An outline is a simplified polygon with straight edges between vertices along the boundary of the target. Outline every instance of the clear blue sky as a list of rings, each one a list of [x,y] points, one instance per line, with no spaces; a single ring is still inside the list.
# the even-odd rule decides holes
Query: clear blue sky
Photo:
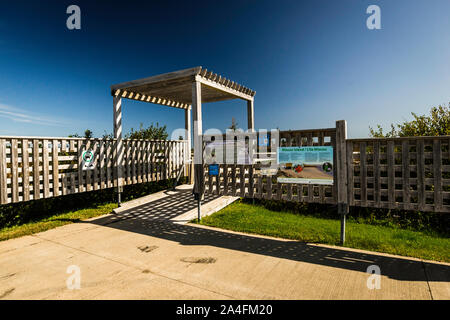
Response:
[[[111,84],[196,66],[203,66],[255,90],[255,128],[305,129],[334,126],[334,120],[347,119],[349,137],[367,137],[369,126],[380,124],[386,127],[391,123],[411,119],[410,112],[427,113],[431,106],[449,103],[450,97],[450,0],[424,0],[256,1],[128,1],[115,4],[111,1],[27,1],[2,3],[0,14],[0,135],[24,135],[65,136],[91,128],[96,136],[112,131],[112,100],[109,89]],[[167,124],[169,131],[184,126],[183,110],[124,100],[124,132],[142,122],[147,126],[153,122]],[[244,101],[237,100],[222,103],[204,104],[204,129],[213,128],[225,129],[235,116],[239,125],[246,126],[246,105]],[[81,30],[67,30],[66,25],[66,7],[75,3],[81,7]],[[369,30],[366,26],[366,9],[371,3],[381,7],[381,30]]]

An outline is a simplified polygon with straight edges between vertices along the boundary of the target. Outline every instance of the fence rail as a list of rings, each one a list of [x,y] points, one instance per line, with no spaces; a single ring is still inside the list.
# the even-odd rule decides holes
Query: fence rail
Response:
[[[117,185],[116,155],[115,151],[116,139],[53,138],[49,137],[14,137],[0,136],[0,203],[4,204],[52,197],[70,194],[111,188]],[[175,178],[179,170],[183,169],[185,155],[189,152],[186,141],[144,140],[125,140],[123,142],[124,151],[123,168],[123,184],[127,185]],[[82,170],[82,152],[89,149],[95,152],[95,166],[93,170]]]

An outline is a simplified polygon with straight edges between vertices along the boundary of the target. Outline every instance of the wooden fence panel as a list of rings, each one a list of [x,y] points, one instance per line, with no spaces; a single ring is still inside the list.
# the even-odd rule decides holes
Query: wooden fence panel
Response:
[[[224,194],[230,194],[234,196],[262,198],[266,199],[335,204],[339,202],[353,206],[443,212],[450,212],[450,140],[448,136],[438,137],[371,138],[367,139],[347,139],[343,142],[344,130],[339,136],[335,127],[330,129],[286,131],[280,132],[280,146],[299,146],[330,145],[334,146],[334,186],[290,184],[276,182],[276,177],[261,174],[260,167],[254,165],[249,167],[236,164],[223,165],[223,182],[220,186]],[[336,168],[340,163],[344,163],[338,177]],[[338,200],[339,188],[342,192]]]
[[[115,144],[115,139],[46,138],[34,137],[9,137],[1,136],[0,141],[0,204],[14,203],[24,201],[34,200],[82,192],[110,188],[116,185]],[[160,177],[175,177],[184,164],[182,160],[187,141],[166,141],[124,140],[124,148],[131,152],[124,157],[124,176],[127,178],[124,185],[154,181],[153,177],[154,169],[158,166],[160,170]],[[89,149],[94,151],[95,165],[93,170],[82,171],[82,152]],[[154,153],[153,145],[159,144],[158,155]],[[171,162],[166,168],[166,175],[163,174],[163,167],[166,162]],[[165,153],[161,153],[162,149]]]
[[[449,137],[445,136],[437,137],[411,137],[391,138],[347,139],[347,154],[349,203],[353,206],[363,206],[379,208],[429,211],[438,212],[450,212],[450,162]],[[361,145],[373,146],[372,159],[372,164],[368,165],[368,157],[362,153]],[[361,186],[365,181],[373,186],[372,190],[368,189],[367,202]],[[367,175],[364,166],[373,168],[371,176]],[[352,184],[352,172],[359,172],[359,177],[355,177]]]
[[[6,156],[7,158],[6,151],[6,139],[0,139],[0,203],[3,204],[8,203],[7,181],[7,167]]]

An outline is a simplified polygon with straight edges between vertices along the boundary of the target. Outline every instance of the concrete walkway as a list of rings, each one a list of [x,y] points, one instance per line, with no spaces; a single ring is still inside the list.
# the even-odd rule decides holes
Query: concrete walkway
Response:
[[[188,224],[176,223],[170,220],[183,215],[177,222],[184,222],[188,219],[186,212],[195,212],[195,204],[189,189],[181,189],[176,192],[159,193],[148,198],[146,204],[137,201],[114,214],[61,227],[34,235],[0,242],[0,299],[7,299],[450,299],[450,265],[350,249],[301,243],[294,241],[244,234]],[[366,271],[369,265],[379,265],[381,272],[380,289],[368,289],[367,282],[369,275]],[[80,289],[68,290],[66,282],[73,274],[67,273],[68,267],[73,265],[80,268]],[[221,198],[209,197],[205,201],[211,203]]]

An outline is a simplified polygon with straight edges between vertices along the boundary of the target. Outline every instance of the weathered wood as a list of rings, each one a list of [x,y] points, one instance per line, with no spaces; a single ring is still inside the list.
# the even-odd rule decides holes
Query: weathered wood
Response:
[[[156,161],[157,167],[157,180],[159,181],[163,179],[163,165],[161,159],[162,155],[164,154],[163,151],[164,151],[163,147],[162,142],[158,142],[157,149]]]
[[[92,148],[94,153],[94,157],[95,165],[93,170],[92,171],[93,176],[92,180],[93,184],[93,190],[98,190],[99,188],[99,176],[100,156],[98,142],[96,141],[93,142],[93,146]]]
[[[251,100],[247,100],[247,111],[248,129],[249,131],[255,129],[254,126],[254,101],[252,98]]]
[[[154,145],[155,145],[153,141],[149,141],[149,145],[148,160],[148,175],[149,175],[148,179],[149,183],[151,181],[155,181],[154,174],[154,162],[153,164],[154,158]]]
[[[67,194],[66,187],[67,189],[67,176],[66,174],[62,174],[61,177],[61,195],[63,195],[63,196]]]
[[[58,140],[53,140],[52,143],[52,168],[53,196],[59,196],[59,177],[58,156]]]
[[[284,185],[278,182],[276,184],[276,198],[274,199],[278,200],[282,200],[282,187]]]
[[[374,190],[374,197],[375,207],[379,207],[381,202],[381,198],[380,171],[380,146],[379,141],[374,141],[373,146],[374,149],[373,154],[373,160]]]
[[[409,210],[410,198],[410,172],[409,168],[410,164],[409,141],[404,140],[403,142],[402,140],[402,176],[403,182],[402,180],[403,186],[402,195],[403,209],[407,210],[408,208]]]
[[[418,206],[419,210],[425,210],[425,200],[426,196],[425,191],[425,174],[424,169],[425,171],[424,165],[425,167],[424,150],[424,140],[418,140],[417,143],[416,147],[417,157],[417,182],[418,202]]]
[[[137,183],[142,183],[142,141],[137,141],[137,146],[136,144],[137,152],[136,158],[137,168]]]
[[[136,141],[131,141],[131,182],[132,184],[136,184],[137,182],[137,154]]]
[[[394,152],[394,141],[390,139],[387,143],[387,151],[388,173],[388,200],[390,208],[394,208],[395,206],[395,171],[394,167],[395,163]]]
[[[215,190],[215,194],[218,195],[221,193],[220,186],[220,182],[221,170],[220,165],[218,171],[219,171],[217,176],[215,178],[215,185],[216,189]]]
[[[39,156],[39,140],[37,139],[33,139],[33,200],[37,200],[40,199],[40,181]]]
[[[78,156],[78,193],[83,192],[85,191],[84,184],[84,173],[82,169],[82,156],[84,149],[83,142],[82,140],[78,140],[77,144]]]
[[[149,143],[148,141],[143,141],[142,144],[142,149],[143,147],[142,154],[142,182],[145,183],[149,182],[148,179],[148,157],[149,149],[148,151]]]
[[[106,187],[106,172],[105,168],[106,168],[105,164],[106,158],[106,151],[107,145],[106,147],[107,142],[105,140],[104,143],[100,143],[100,150],[98,159],[99,175],[100,185],[100,189],[105,189]]]
[[[30,179],[29,158],[29,144],[28,139],[23,139],[22,142],[22,183],[23,197],[23,201],[29,201],[30,199]]]
[[[236,196],[236,165],[232,165],[231,176],[232,174],[232,179],[231,194],[232,196]]]
[[[240,197],[245,197],[245,165],[239,165],[239,171],[240,173],[239,180],[240,188],[239,186],[240,192]]]
[[[361,206],[366,206],[367,204],[367,174],[366,153],[366,146],[367,148],[366,142],[361,142],[360,145],[360,179],[361,201]]]
[[[85,170],[86,190],[87,191],[91,191],[93,190],[92,185],[92,171],[90,170]],[[85,148],[86,151],[91,150],[91,142],[88,138],[85,142],[86,147]]]
[[[126,184],[131,184],[133,183],[132,178],[132,171],[131,167],[133,162],[132,157],[132,149],[131,147],[132,141],[124,141],[124,146],[125,158],[126,156],[124,175],[125,173],[126,181],[125,179]]]
[[[347,160],[346,158],[347,164],[347,187],[348,201],[350,206],[354,205],[354,195],[353,191],[354,185],[354,174],[353,153],[353,142],[349,141],[347,141],[346,151],[347,155]]]
[[[43,174],[43,189],[44,187],[43,194],[44,198],[48,198],[50,196],[49,185],[49,163],[48,144],[48,140],[43,140],[42,150]]]
[[[223,167],[223,195],[227,196],[229,192],[228,187],[229,189],[229,184],[228,186],[229,181],[228,170],[229,166],[226,164],[224,164]]]
[[[207,190],[204,191],[207,191],[212,194],[213,194],[213,176],[212,176],[208,174],[207,177],[207,185],[205,182],[205,186],[207,186]],[[208,170],[207,168],[206,170]]]
[[[347,180],[347,171],[346,156],[347,158],[346,149],[347,127],[345,120],[336,121],[336,146],[335,150],[337,163],[335,164],[337,171],[336,173],[337,181],[334,182],[337,186],[337,202],[341,204],[348,209]]]
[[[7,174],[6,153],[6,140],[4,139],[0,139],[0,203],[5,205],[8,201],[7,186]]]
[[[123,184],[123,162],[124,152],[122,136],[122,102],[121,97],[113,96],[113,117],[114,121],[113,123],[114,133],[114,137],[116,140],[115,150],[116,156],[115,167],[116,165],[116,181],[118,197],[118,203],[120,206],[121,200],[121,195]]]
[[[74,173],[70,173],[70,185],[71,183],[70,192],[71,194],[76,193],[76,174]]]
[[[87,148],[82,144],[84,140],[70,138],[58,139],[42,139],[38,138],[8,139],[0,138],[1,143],[0,148],[0,204],[12,202],[35,200],[85,191],[102,189],[108,187],[108,182],[112,185],[113,179],[109,175],[113,167],[113,157],[108,158],[108,151],[113,141],[94,139],[86,140],[87,146],[91,145],[96,157],[95,161],[96,167],[86,175],[82,170],[82,152]],[[160,141],[161,144],[171,144],[172,148],[167,158],[173,159],[172,163],[173,171],[177,171],[182,165],[179,154],[181,147],[185,145],[185,141]],[[137,160],[141,167],[141,173],[145,176],[147,164],[144,159],[146,144],[142,140],[138,147],[139,156]],[[49,151],[49,141],[53,145]],[[9,147],[9,141],[11,141],[11,147]],[[75,180],[78,175],[78,181]]]
[[[297,199],[295,199],[299,202],[303,202],[303,185],[301,184],[297,184]]]
[[[331,136],[331,145],[333,149],[333,178],[332,193],[333,203],[337,204],[338,202],[337,182],[338,178],[337,177],[337,171],[338,173],[337,166],[337,162],[336,143],[336,130]],[[352,165],[353,167],[353,163],[352,161]]]
[[[204,191],[203,161],[203,141],[202,134],[203,136],[202,123],[202,84],[198,81],[194,81],[192,84],[192,102],[194,126],[194,168],[194,192],[201,196],[203,195]]]
[[[442,159],[441,140],[435,139],[433,142],[433,167],[434,189],[434,205],[436,211],[441,211],[443,202],[442,195]],[[450,144],[449,147],[450,149]]]
[[[112,179],[113,181],[112,172],[113,167],[112,154],[112,141],[108,141],[107,143],[106,150],[106,187],[108,188],[113,187],[113,186]]]
[[[286,199],[287,201],[291,201],[293,200],[292,197],[293,192],[292,187],[293,186],[290,182],[288,185],[287,183],[287,192]],[[323,191],[323,188],[320,189]],[[322,197],[321,198],[322,200]]]
[[[150,167],[151,177],[151,181],[156,181],[156,171],[155,156],[156,144],[155,142],[151,142],[151,146],[150,161]]]
[[[262,180],[262,176],[260,173],[257,177],[257,198],[262,199],[264,196]]]
[[[252,165],[248,165],[250,166],[247,166],[248,170],[248,181],[249,179],[248,196],[251,198],[255,197],[254,196],[254,190],[255,186],[254,181],[254,169]]]
[[[11,194],[11,199],[13,203],[19,201],[19,188],[18,179],[19,175],[18,168],[19,170],[18,163],[18,140],[16,139],[11,139],[11,190],[12,196]]]
[[[70,140],[69,145],[69,152],[76,152],[75,146],[75,142],[77,141],[73,140]]]

